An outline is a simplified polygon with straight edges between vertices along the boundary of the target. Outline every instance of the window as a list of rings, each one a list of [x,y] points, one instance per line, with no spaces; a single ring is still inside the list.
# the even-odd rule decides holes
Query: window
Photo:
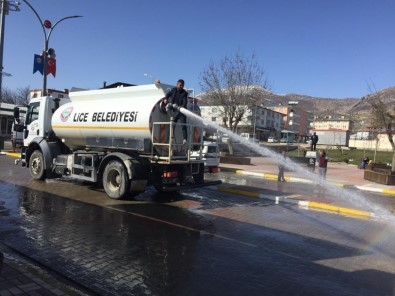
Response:
[[[27,125],[31,123],[35,120],[38,119],[39,114],[39,110],[40,104],[38,101],[37,103],[33,103],[30,105],[26,115],[26,123]]]
[[[216,122],[216,117],[212,117],[211,120],[212,122]]]

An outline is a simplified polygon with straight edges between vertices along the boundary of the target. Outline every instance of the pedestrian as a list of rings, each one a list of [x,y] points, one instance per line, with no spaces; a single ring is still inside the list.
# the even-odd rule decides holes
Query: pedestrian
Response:
[[[316,136],[316,132],[315,131],[311,137],[311,151],[316,151],[316,144],[317,144],[319,139],[317,135]]]
[[[284,175],[285,167],[286,155],[286,151],[284,151],[282,152],[283,158],[278,163],[279,172],[278,173],[278,182],[286,182]]]
[[[370,158],[366,157],[361,161],[360,169],[365,169],[367,165],[368,165],[370,160],[368,159]]]
[[[187,142],[187,133],[186,120],[186,116],[180,112],[179,113],[181,107],[187,109],[187,99],[188,95],[184,88],[184,84],[185,84],[183,79],[178,79],[176,87],[172,88],[166,95],[164,99],[168,101],[167,108],[168,111],[171,107],[174,110],[178,111],[177,115],[173,118],[173,122],[182,124],[183,142],[184,146]]]
[[[327,164],[329,159],[326,155],[326,153],[323,149],[321,152],[320,150],[319,163],[319,175],[323,178],[321,179],[326,179],[327,168]]]

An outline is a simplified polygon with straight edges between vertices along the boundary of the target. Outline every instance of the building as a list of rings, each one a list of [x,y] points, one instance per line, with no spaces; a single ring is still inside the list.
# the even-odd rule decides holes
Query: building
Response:
[[[326,119],[318,120],[316,119],[313,123],[313,128],[316,129],[322,130],[329,129],[335,129],[348,131],[352,130],[352,121],[350,120],[342,119],[338,119],[324,118]]]
[[[283,114],[262,106],[254,106],[246,111],[242,119],[239,123],[237,127],[237,133],[239,134],[244,133],[255,134],[255,138],[262,140],[267,140],[268,136],[280,137],[280,133],[283,128],[284,124],[283,118]],[[200,106],[201,114],[202,118],[218,125],[223,126],[223,122],[224,120],[223,115],[224,111],[222,106]]]
[[[64,89],[63,91],[52,89],[47,89],[48,96],[51,96],[55,98],[68,98],[69,96],[69,91],[68,89]],[[42,89],[32,89],[34,90],[30,90],[30,99],[33,98],[40,97],[42,94]]]
[[[322,145],[341,146],[348,146],[349,144],[350,135],[350,131],[341,129],[336,129],[332,128],[330,129],[326,129],[322,130],[318,129],[313,129],[312,132],[316,132],[316,133],[319,138],[318,145]]]
[[[15,104],[4,103],[0,103],[0,136],[5,138],[7,139],[11,138],[11,134],[12,126],[14,122],[14,110]],[[22,108],[20,109],[21,115],[20,113],[21,117],[23,117],[26,111],[26,110]]]
[[[319,137],[319,144],[327,145],[340,146],[348,146],[350,138],[352,126],[352,121],[343,118],[339,119],[334,119],[330,117],[319,120],[315,119],[313,126],[312,132],[316,132]]]
[[[288,132],[295,135],[296,141],[300,142],[304,142],[309,136],[311,127],[310,123],[312,118],[311,114],[305,110],[299,107],[297,101],[293,102],[292,101],[285,105],[281,105],[269,107],[275,111],[280,113],[284,115],[283,120],[284,120],[283,133],[287,133]]]

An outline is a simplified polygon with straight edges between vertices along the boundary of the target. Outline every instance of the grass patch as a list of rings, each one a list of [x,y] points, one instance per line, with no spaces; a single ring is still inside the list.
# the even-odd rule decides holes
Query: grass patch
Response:
[[[375,152],[371,150],[357,150],[359,149],[351,150],[345,150],[337,148],[335,149],[326,149],[327,156],[331,158],[332,161],[349,163],[359,165],[362,159],[368,157],[373,161]],[[377,151],[376,154],[375,163],[382,163],[386,164],[388,163],[392,163],[393,152],[385,151]],[[305,148],[300,148],[293,151],[289,151],[288,154],[290,156],[303,156],[306,150]],[[318,146],[316,151],[320,150]]]

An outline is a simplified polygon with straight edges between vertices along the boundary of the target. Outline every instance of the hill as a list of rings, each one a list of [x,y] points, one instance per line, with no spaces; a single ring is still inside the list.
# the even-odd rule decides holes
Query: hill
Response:
[[[393,86],[376,92],[372,94],[368,94],[361,98],[330,98],[316,97],[293,93],[284,95],[276,94],[266,90],[262,90],[262,98],[261,102],[262,106],[271,107],[280,105],[287,106],[291,101],[298,102],[298,107],[310,112],[319,118],[323,118],[327,116],[332,116],[332,118],[338,118],[342,116],[347,119],[352,119],[354,122],[354,128],[360,130],[364,129],[371,125],[371,108],[369,101],[378,99],[379,97],[391,110],[395,104],[395,86]],[[206,102],[202,96],[201,104],[205,106]]]
[[[280,95],[267,92],[265,98],[262,102],[264,106],[283,105],[288,105],[289,102],[293,101],[297,101],[299,107],[311,112],[320,118],[326,116],[331,115],[335,117],[343,115],[347,118],[352,118],[355,122],[357,127],[361,129],[365,128],[369,125],[371,118],[370,114],[371,108],[369,101],[380,98],[389,109],[395,105],[395,87],[390,87],[365,96],[361,98],[346,98],[342,99],[334,98],[327,98],[315,97],[297,94],[292,94]]]

